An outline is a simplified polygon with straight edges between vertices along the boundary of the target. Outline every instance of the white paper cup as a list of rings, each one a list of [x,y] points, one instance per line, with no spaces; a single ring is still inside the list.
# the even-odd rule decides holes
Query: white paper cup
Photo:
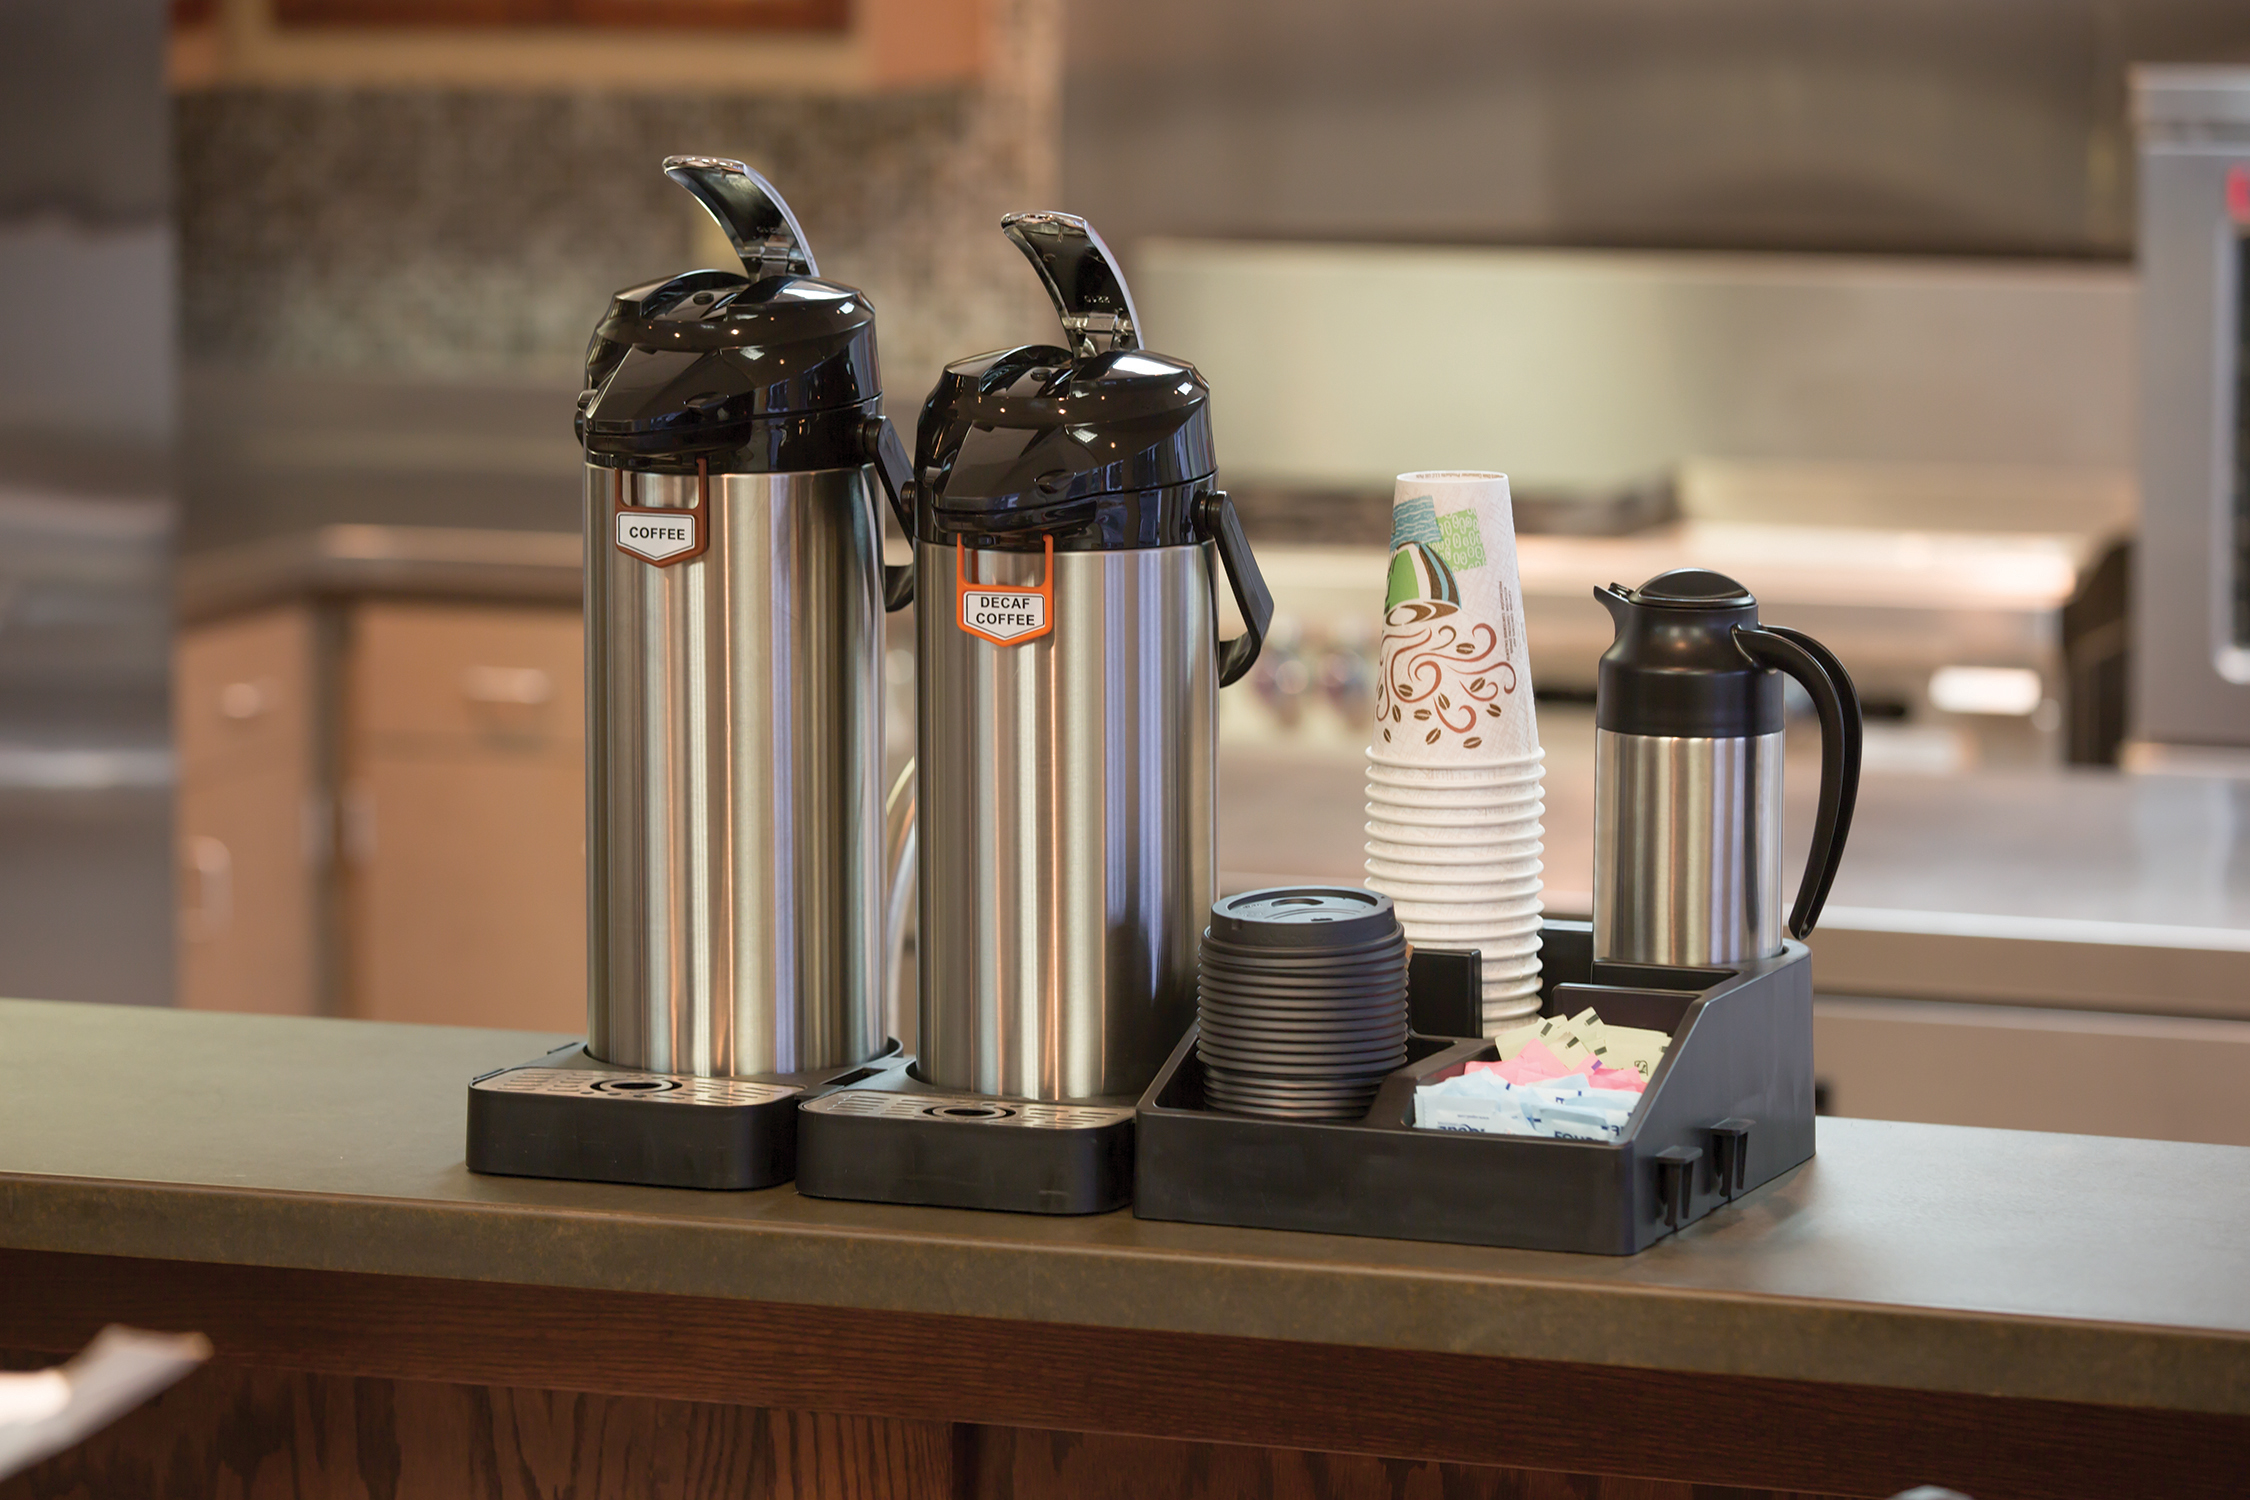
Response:
[[[1412,824],[1370,819],[1364,826],[1370,842],[1379,841],[1409,847],[1434,848],[1471,848],[1514,851],[1515,846],[1531,842],[1541,842],[1541,816],[1535,813],[1503,821]]]
[[[1543,780],[1533,778],[1521,783],[1502,786],[1446,787],[1408,787],[1370,780],[1366,785],[1365,794],[1369,801],[1400,808],[1450,809],[1513,806],[1528,801],[1544,802]]]
[[[1394,896],[1392,900],[1401,923],[1409,925],[1438,924],[1454,927],[1481,924],[1488,930],[1499,931],[1505,924],[1511,931],[1519,921],[1533,924],[1522,930],[1535,930],[1542,917],[1543,907],[1538,893],[1532,892],[1504,898],[1477,900],[1404,901]]]
[[[1483,956],[1488,966],[1509,958],[1536,957],[1540,950],[1541,940],[1536,926],[1526,932],[1507,934],[1479,930],[1472,932],[1451,930],[1442,925],[1402,923],[1410,943],[1416,946],[1455,950],[1477,949]]]
[[[1431,903],[1509,901],[1527,897],[1538,898],[1543,892],[1543,875],[1535,874],[1511,880],[1452,884],[1371,876],[1364,881],[1365,887],[1390,897],[1394,903]]]
[[[1427,868],[1480,867],[1491,870],[1527,859],[1538,859],[1544,852],[1543,842],[1533,837],[1511,841],[1496,841],[1475,845],[1449,845],[1424,842],[1405,843],[1395,840],[1370,838],[1365,845],[1367,860]]]
[[[1391,825],[1410,828],[1445,829],[1470,828],[1501,828],[1543,819],[1544,805],[1542,799],[1534,798],[1511,804],[1433,808],[1393,805],[1382,799],[1372,798],[1364,805],[1369,818]]]
[[[1535,749],[1527,753],[1472,764],[1434,765],[1398,759],[1369,750],[1368,778],[1402,786],[1433,787],[1456,787],[1482,785],[1504,785],[1538,777],[1543,772],[1544,749]]]
[[[1531,846],[1494,858],[1470,859],[1426,858],[1426,850],[1418,846],[1413,856],[1404,859],[1372,855],[1362,862],[1367,876],[1386,881],[1396,880],[1431,885],[1459,886],[1523,881],[1544,873],[1540,846]],[[1457,850],[1439,850],[1440,855],[1461,853]]]
[[[1539,950],[1535,944],[1529,954],[1503,954],[1487,949],[1477,949],[1485,954],[1485,988],[1504,981],[1517,981],[1521,978],[1539,979]],[[1428,947],[1438,947],[1434,941]],[[1472,941],[1470,947],[1476,947]]]
[[[1482,902],[1498,911],[1461,911],[1452,915],[1435,915],[1431,918],[1409,918],[1403,910],[1399,915],[1399,927],[1404,927],[1408,941],[1451,942],[1452,947],[1478,947],[1479,938],[1537,938],[1543,917],[1536,899],[1525,902]],[[1516,906],[1516,911],[1505,911],[1502,906]]]

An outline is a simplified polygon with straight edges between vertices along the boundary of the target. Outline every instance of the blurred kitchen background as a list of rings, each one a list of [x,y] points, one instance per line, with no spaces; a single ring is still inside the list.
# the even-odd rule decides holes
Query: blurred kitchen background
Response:
[[[827,272],[874,298],[893,415],[908,421],[945,360],[1049,334],[1050,313],[995,223],[1008,208],[1085,212],[1125,256],[1151,342],[1210,376],[1221,455],[1280,609],[1266,659],[1224,702],[1221,851],[1227,882],[1358,877],[1359,786],[1393,473],[1495,467],[1512,475],[1549,773],[1549,909],[1582,913],[1588,886],[1593,666],[1610,630],[1589,589],[1693,561],[1743,578],[1775,619],[1819,634],[1857,676],[1871,714],[1862,816],[1817,945],[1822,1073],[1836,1112],[2250,1142],[2231,1081],[2250,1060],[2250,592],[2233,590],[2250,508],[2250,442],[2232,443],[2250,205],[2250,77],[2176,70],[2250,65],[2250,9],[2232,0],[1135,0],[78,0],[2,0],[0,342],[0,994],[576,1030],[583,1022],[578,470],[569,421],[587,334],[612,289],[731,256],[656,164],[674,151],[740,156],[786,192]],[[2165,1091],[2095,1108],[2066,1083],[2090,1066]],[[902,631],[891,665],[894,750],[911,746],[912,662]],[[1965,1086],[2003,1056],[2020,1087]]]

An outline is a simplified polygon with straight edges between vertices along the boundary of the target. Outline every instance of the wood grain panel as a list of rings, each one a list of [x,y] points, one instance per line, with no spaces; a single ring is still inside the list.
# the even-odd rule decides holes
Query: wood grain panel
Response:
[[[0,1250],[0,1287],[37,1287],[39,1295],[0,1302],[0,1344],[75,1349],[107,1320],[204,1331],[228,1359],[326,1372],[523,1386],[1014,1427],[1093,1432],[1823,1493],[1887,1495],[1919,1483],[1944,1482],[1984,1500],[2113,1500],[2122,1494],[2236,1499],[2250,1419],[1931,1392],[917,1314]]]
[[[1110,1435],[970,1427],[961,1448],[960,1491],[981,1500],[1137,1500],[1158,1495],[1173,1500],[1443,1500],[1828,1500],[1799,1492],[1724,1490],[1682,1482],[1466,1465],[1230,1445],[1187,1443]]]
[[[935,1424],[634,1397],[304,1374],[214,1363],[78,1447],[0,1486],[0,1500],[109,1500],[123,1496],[257,1500],[701,1500],[711,1497],[747,1500],[949,1500],[954,1493],[952,1428]]]

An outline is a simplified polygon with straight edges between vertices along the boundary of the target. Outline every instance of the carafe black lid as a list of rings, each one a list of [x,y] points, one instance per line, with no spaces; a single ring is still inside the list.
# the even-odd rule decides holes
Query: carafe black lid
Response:
[[[1053,535],[1059,547],[1126,547],[1178,544],[1192,539],[1192,500],[1209,489],[1217,468],[1208,412],[1209,386],[1192,364],[1139,348],[1138,317],[1106,246],[1084,220],[1058,212],[1008,215],[1002,228],[1032,263],[1053,297],[1071,347],[1040,344],[980,355],[948,365],[925,405],[917,437],[916,465],[922,504],[916,535],[933,542],[959,538],[973,545]]]
[[[1665,737],[1732,738],[1767,734],[1783,728],[1781,677],[1747,655],[1734,639],[1736,627],[1758,627],[1757,601],[1743,585],[1721,573],[1691,568],[1664,572],[1635,590],[1613,584],[1593,591],[1612,616],[1617,636],[1597,665],[1596,727],[1617,733]]]
[[[756,439],[780,420],[835,413],[841,425],[874,414],[881,395],[872,310],[858,289],[822,280],[795,220],[772,185],[740,163],[715,158],[675,157],[665,161],[665,172],[693,192],[725,230],[743,260],[743,271],[698,270],[617,292],[590,343],[576,430],[591,459],[630,467],[752,450],[750,468],[775,446]]]
[[[1743,585],[1720,573],[1699,568],[1684,568],[1667,571],[1653,578],[1636,590],[1626,591],[1637,601],[1645,604],[1695,608],[1755,608],[1755,599]]]

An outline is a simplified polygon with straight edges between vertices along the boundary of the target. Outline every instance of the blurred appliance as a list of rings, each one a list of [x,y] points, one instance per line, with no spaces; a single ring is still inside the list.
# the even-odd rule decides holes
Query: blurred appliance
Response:
[[[712,212],[742,258],[742,273],[702,269],[617,293],[591,344],[577,428],[586,450],[585,610],[587,623],[588,1040],[536,1064],[479,1079],[471,1089],[469,1162],[474,1170],[710,1187],[760,1187],[792,1175],[795,1106],[804,1093],[882,1052],[882,615],[911,599],[912,572],[882,565],[879,484],[897,507],[906,454],[883,416],[872,312],[860,291],[822,280],[793,216],[769,183],[732,160],[674,156],[664,169]]]
[[[1131,1108],[1193,1016],[1198,942],[1215,889],[1216,693],[1252,668],[1272,607],[1229,498],[1218,489],[1206,383],[1192,365],[1141,349],[1139,317],[1107,248],[1083,219],[1033,212],[1002,221],[1050,292],[1070,347],[1033,344],[948,365],[924,409],[917,440],[914,539],[919,594],[919,1057],[911,1076],[888,1075],[806,1105],[798,1188],[816,1195],[1053,1212],[1097,1212],[1129,1197]],[[1221,641],[1214,587],[1222,565],[1247,628]]]
[[[1811,932],[1841,859],[1858,789],[1861,726],[1858,700],[1848,673],[1825,646],[1798,631],[1759,624],[1757,601],[1741,584],[1716,572],[1692,568],[1669,571],[1630,591],[1613,585],[1595,591],[1615,624],[1616,638],[1598,666],[1592,910],[1596,961],[1693,966],[1733,964],[1781,954],[1783,947],[1781,900],[1783,733],[1782,674],[1795,679],[1810,696],[1821,720],[1823,748],[1820,800],[1810,854],[1785,935],[1801,939]]]
[[[1543,699],[1592,700],[1598,661],[1615,631],[1592,592],[1612,580],[1704,565],[1740,580],[1758,597],[1762,618],[1815,634],[1845,662],[1868,708],[1868,768],[1925,774],[2060,760],[2066,678],[2061,616],[2095,554],[2086,536],[1928,532],[1690,520],[1624,537],[1520,535],[1518,545],[1533,676]],[[1380,619],[1385,556],[1375,548],[1305,548],[1260,541],[1259,556],[1277,604],[1273,643],[1250,680],[1257,692],[1228,698],[1221,720],[1225,746],[1357,762],[1367,743],[1374,623]]]
[[[95,3],[9,9],[0,64],[0,396],[0,995],[158,1005],[173,998],[174,753],[168,718],[176,310],[165,17],[156,5]]]
[[[2133,82],[2140,135],[2141,437],[2142,528],[2132,594],[2133,735],[2146,745],[2250,747],[2250,69],[2153,67],[2136,70]]]

